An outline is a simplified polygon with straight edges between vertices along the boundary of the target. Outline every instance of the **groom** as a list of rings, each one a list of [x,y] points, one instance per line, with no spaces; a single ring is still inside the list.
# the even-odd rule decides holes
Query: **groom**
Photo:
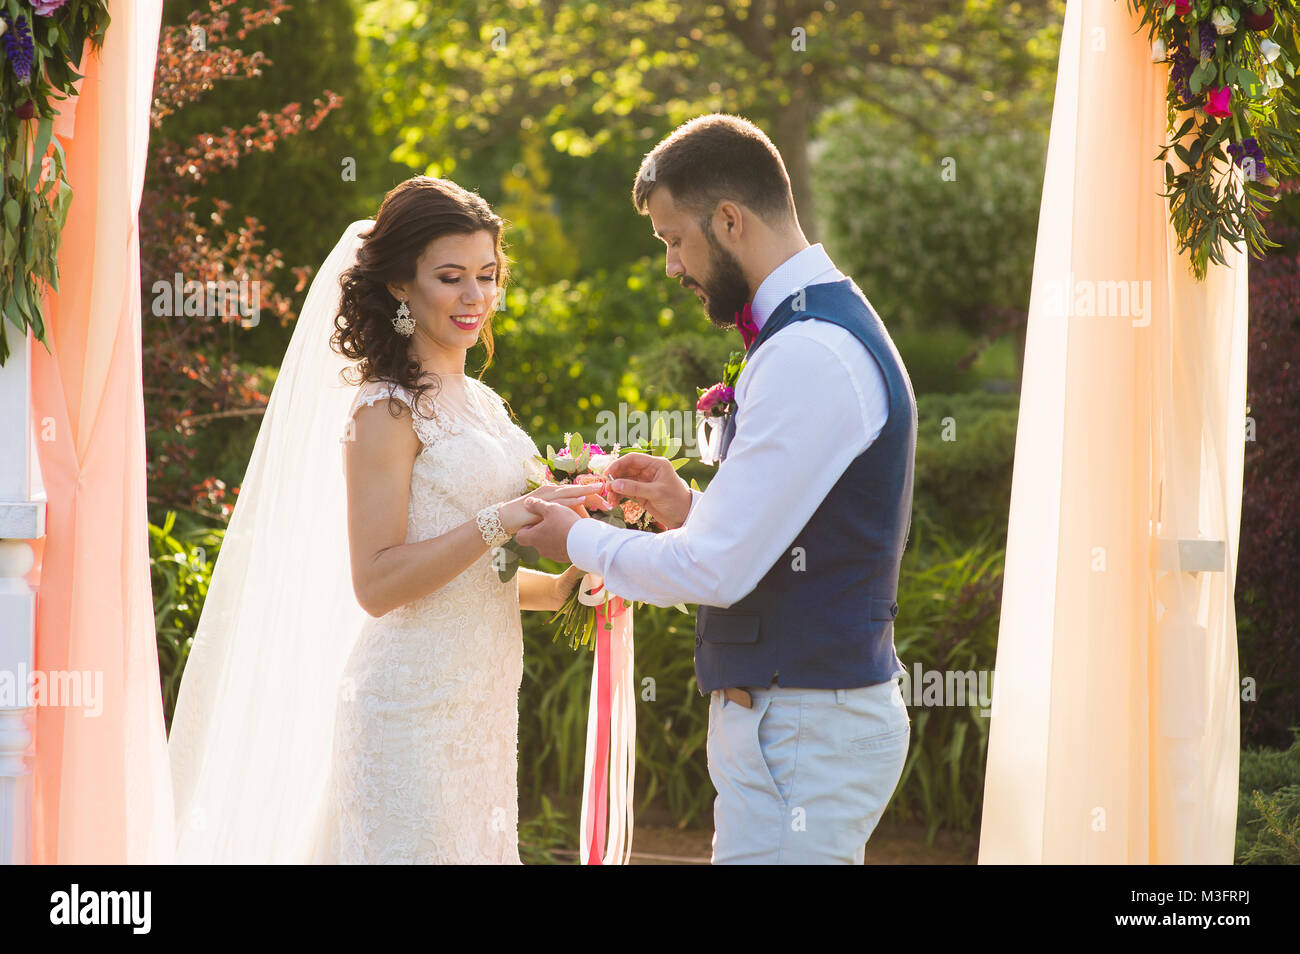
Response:
[[[911,728],[897,679],[904,671],[892,644],[899,568],[910,525],[917,412],[910,380],[888,333],[859,288],[837,270],[820,244],[810,245],[800,228],[783,160],[764,132],[741,118],[715,113],[684,123],[646,155],[633,190],[634,203],[666,246],[666,274],[696,292],[714,325],[740,328],[748,357],[735,389],[736,410],[724,429],[720,466],[705,493],[691,490],[667,461],[633,452],[609,467],[613,491],[641,502],[668,530],[660,535],[617,529],[554,503],[527,502],[544,519],[519,533],[517,541],[603,577],[610,593],[656,605],[699,603],[695,655],[699,688],[710,696],[707,744],[710,776],[717,790],[713,863],[863,863],[865,845],[901,777]]]

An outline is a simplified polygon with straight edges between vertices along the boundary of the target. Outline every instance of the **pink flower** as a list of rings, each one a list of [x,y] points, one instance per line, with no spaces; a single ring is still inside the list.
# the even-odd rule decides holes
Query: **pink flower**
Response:
[[[575,476],[573,483],[577,485],[597,485],[600,489],[592,492],[599,498],[601,505],[595,509],[607,510],[612,509],[613,504],[610,498],[612,492],[605,489],[605,478],[599,474],[587,473]]]
[[[590,456],[604,455],[604,451],[599,444],[591,443],[585,445]],[[555,456],[557,459],[570,457],[571,455],[566,445]]]
[[[1231,117],[1232,113],[1230,108],[1231,98],[1231,87],[1225,86],[1218,88],[1210,88],[1208,96],[1208,101],[1203,111],[1208,116],[1213,116],[1223,118]]]
[[[48,16],[66,4],[67,0],[33,0],[32,7],[35,14],[39,16]]]
[[[1175,11],[1178,16],[1186,16],[1190,11],[1190,0],[1165,0],[1164,6],[1168,6],[1170,2],[1175,2]]]
[[[627,499],[621,504],[624,518],[627,523],[635,523],[642,517],[645,512],[644,507],[637,502],[631,499]]]
[[[715,406],[722,403],[730,403],[734,397],[734,389],[719,383],[709,388],[700,398],[697,404],[697,411],[707,414],[711,413]]]

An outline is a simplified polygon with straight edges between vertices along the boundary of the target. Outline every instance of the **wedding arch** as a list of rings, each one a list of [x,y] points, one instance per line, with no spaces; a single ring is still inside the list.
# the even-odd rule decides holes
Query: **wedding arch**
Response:
[[[1245,419],[1247,252],[1233,246],[1198,279],[1170,221],[1164,166],[1152,159],[1165,141],[1169,71],[1128,3],[1069,1],[1066,11],[1034,269],[1022,390],[980,850],[980,862],[1231,862],[1236,804],[1239,702],[1234,607]],[[0,698],[0,862],[158,863],[171,859],[174,828],[149,579],[137,228],[161,0],[109,3],[112,20],[102,51],[83,62],[84,81],[51,132],[76,192],[59,251],[63,287],[45,298],[46,340],[17,340],[0,372],[0,673],[100,673],[104,682],[101,712]]]

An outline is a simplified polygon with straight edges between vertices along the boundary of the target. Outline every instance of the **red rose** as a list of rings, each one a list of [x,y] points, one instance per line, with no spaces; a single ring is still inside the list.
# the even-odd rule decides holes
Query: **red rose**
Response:
[[[33,118],[34,114],[34,102],[31,100],[27,100],[16,108],[15,112],[18,118],[25,120]]]
[[[1275,19],[1273,11],[1267,8],[1260,14],[1248,9],[1243,12],[1242,19],[1248,29],[1255,31],[1265,31],[1269,29],[1273,26]]]

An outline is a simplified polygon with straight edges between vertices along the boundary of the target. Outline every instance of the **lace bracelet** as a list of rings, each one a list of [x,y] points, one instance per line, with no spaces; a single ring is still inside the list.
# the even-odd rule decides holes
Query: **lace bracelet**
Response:
[[[484,540],[489,547],[499,546],[511,538],[511,534],[505,531],[500,521],[499,512],[502,505],[499,503],[491,505],[480,510],[476,516],[476,523]]]

